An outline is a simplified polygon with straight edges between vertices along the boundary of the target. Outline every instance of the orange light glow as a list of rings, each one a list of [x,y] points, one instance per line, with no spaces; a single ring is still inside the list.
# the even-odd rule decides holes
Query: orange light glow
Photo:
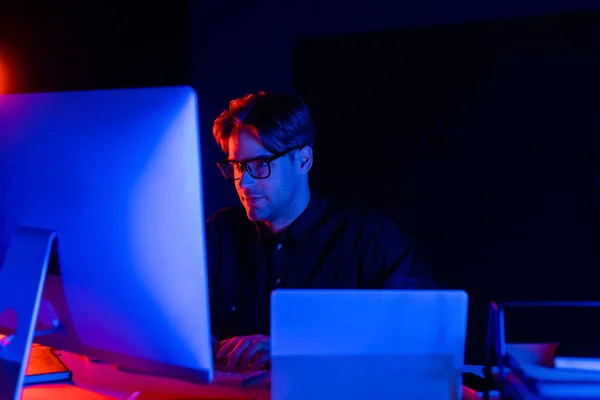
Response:
[[[4,64],[2,59],[0,57],[0,93],[4,93],[8,91],[8,75],[7,70]]]

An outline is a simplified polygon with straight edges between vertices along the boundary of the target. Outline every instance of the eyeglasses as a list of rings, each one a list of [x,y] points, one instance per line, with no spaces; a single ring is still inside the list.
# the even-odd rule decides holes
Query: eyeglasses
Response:
[[[269,177],[271,173],[271,162],[280,158],[290,153],[295,150],[302,148],[303,146],[291,148],[281,153],[272,156],[264,157],[257,157],[244,161],[224,160],[217,162],[218,167],[225,178],[229,180],[239,180],[242,176],[243,172],[247,172],[253,179],[265,179]]]

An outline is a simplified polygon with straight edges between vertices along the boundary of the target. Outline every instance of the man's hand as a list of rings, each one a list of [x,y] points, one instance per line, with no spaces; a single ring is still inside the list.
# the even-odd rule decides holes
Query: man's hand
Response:
[[[270,361],[270,337],[262,335],[254,335],[250,336],[235,337],[220,342],[220,347],[215,358],[220,359],[227,358],[227,367],[231,369],[240,369],[244,370],[249,369],[254,371],[264,368]]]

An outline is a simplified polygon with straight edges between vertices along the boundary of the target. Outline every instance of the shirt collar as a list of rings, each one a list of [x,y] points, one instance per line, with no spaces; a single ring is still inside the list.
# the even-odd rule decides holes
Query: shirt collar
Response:
[[[297,219],[286,229],[283,235],[288,236],[299,242],[318,225],[322,218],[325,208],[326,200],[311,192],[311,197],[307,206]],[[262,223],[256,223],[257,239],[259,240],[269,238],[273,238],[273,236]]]

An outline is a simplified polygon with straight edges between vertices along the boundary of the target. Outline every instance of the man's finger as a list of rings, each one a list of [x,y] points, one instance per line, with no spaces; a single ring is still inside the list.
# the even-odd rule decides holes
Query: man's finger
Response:
[[[234,349],[235,347],[242,339],[238,337],[230,339],[221,342],[221,346],[216,356],[216,358],[223,358],[227,357],[228,353]]]
[[[266,365],[270,360],[270,352],[268,351],[261,351],[255,359],[250,366],[250,370],[252,371],[256,371],[264,368]]]
[[[265,347],[263,341],[253,340],[251,344],[243,353],[240,358],[239,365],[241,369],[246,369],[251,361],[260,351],[264,351]]]
[[[228,354],[227,359],[228,357],[227,367],[231,369],[235,368],[238,364],[240,358],[243,353],[252,343],[251,341],[246,339],[247,340],[240,340],[234,349]]]

